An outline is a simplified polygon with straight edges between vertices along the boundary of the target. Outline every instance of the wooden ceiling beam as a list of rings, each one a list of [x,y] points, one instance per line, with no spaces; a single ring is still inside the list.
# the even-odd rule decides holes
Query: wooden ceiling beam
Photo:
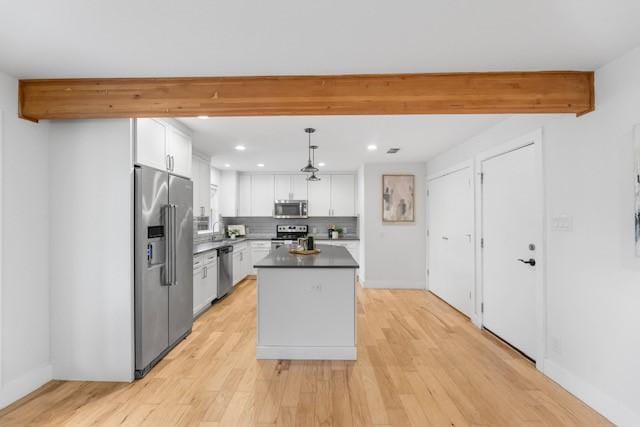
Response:
[[[580,115],[594,110],[594,72],[562,71],[542,72],[505,72],[483,73],[415,74],[309,76],[146,78],[114,78],[23,80],[19,82],[19,115],[28,120],[103,118],[224,116],[329,115],[471,114],[548,113],[573,113]]]

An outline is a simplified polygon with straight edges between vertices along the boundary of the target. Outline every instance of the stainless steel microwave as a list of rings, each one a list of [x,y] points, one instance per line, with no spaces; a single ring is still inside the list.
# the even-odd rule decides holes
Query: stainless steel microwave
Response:
[[[274,218],[308,218],[307,207],[307,200],[275,200],[274,205]]]

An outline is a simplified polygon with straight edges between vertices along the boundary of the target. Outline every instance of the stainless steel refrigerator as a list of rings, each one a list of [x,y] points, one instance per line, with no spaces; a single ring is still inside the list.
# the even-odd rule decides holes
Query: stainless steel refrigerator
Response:
[[[190,180],[146,166],[135,166],[135,198],[134,217],[135,237],[134,284],[135,324],[135,376],[140,379],[177,344],[191,332],[193,319],[193,184]]]

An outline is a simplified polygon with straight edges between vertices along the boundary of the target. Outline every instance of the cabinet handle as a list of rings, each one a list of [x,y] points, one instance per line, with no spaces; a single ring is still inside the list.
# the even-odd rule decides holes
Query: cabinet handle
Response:
[[[170,155],[167,154],[166,157],[165,162],[165,166],[168,171],[170,171]]]
[[[170,157],[171,170],[173,173],[174,169],[174,157],[172,154]]]

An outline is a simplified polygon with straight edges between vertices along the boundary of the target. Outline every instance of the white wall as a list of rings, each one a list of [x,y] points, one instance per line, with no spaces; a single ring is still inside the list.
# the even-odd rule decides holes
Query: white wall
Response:
[[[133,379],[134,362],[133,299],[133,188],[130,120],[111,120],[56,121],[50,124],[50,199],[51,221],[50,240],[51,262],[51,352],[54,378],[67,380],[128,381]]]
[[[17,115],[17,79],[0,72],[0,109],[3,113],[0,139],[2,143],[1,159],[2,223],[2,241],[0,299],[0,331],[1,335],[0,352],[0,408],[35,389],[52,378],[49,360],[49,322],[48,189],[48,123],[38,124],[19,119]]]
[[[426,285],[426,252],[425,199],[425,163],[370,163],[362,166],[360,173],[363,185],[363,207],[361,214],[361,244],[364,248],[363,258],[366,269],[363,280],[366,288],[417,288],[424,289]],[[414,223],[383,224],[382,219],[382,174],[415,174],[416,192],[416,219]]]
[[[428,162],[427,171],[433,173],[469,159],[488,148],[543,127],[545,198],[547,221],[546,241],[547,257],[547,339],[544,372],[619,425],[640,425],[640,362],[640,258],[634,257],[634,178],[632,148],[632,126],[640,122],[640,48],[596,71],[596,111],[580,118],[568,116],[515,116]],[[573,232],[551,231],[550,219],[561,214],[573,217]]]

